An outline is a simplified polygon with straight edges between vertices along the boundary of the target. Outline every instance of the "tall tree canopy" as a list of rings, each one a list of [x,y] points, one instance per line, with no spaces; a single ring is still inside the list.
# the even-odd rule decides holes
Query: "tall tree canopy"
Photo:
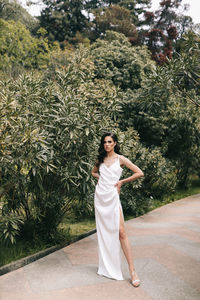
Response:
[[[67,41],[65,40],[72,42],[74,37],[77,32],[82,32],[87,26],[87,19],[83,12],[84,6],[82,0],[63,0],[65,1],[57,0],[53,1],[47,0],[43,0],[46,7],[42,10],[41,15],[39,18],[40,20],[41,26],[47,30],[49,39],[51,42],[56,40],[60,42]]]
[[[117,4],[129,10],[132,18],[132,22],[138,27],[145,24],[146,22],[146,20],[144,20],[143,16],[150,8],[151,0],[124,0],[120,1],[119,4]]]
[[[182,36],[188,29],[192,25],[192,20],[190,17],[179,15],[178,9],[181,7],[182,0],[162,0],[160,3],[160,8],[155,12],[146,12],[145,15],[146,20],[149,22],[149,29],[142,30],[140,33],[140,43],[144,43],[147,44],[149,49],[152,53],[152,57],[158,64],[162,64],[172,57],[174,50],[176,40]]]
[[[89,38],[93,42],[98,38],[103,36],[106,30],[113,30],[125,34],[133,45],[147,45],[152,54],[152,58],[159,64],[162,64],[172,57],[175,50],[179,50],[179,43],[177,43],[192,25],[192,20],[189,16],[185,16],[180,12],[180,8],[185,9],[185,6],[182,5],[182,0],[161,0],[159,9],[155,12],[151,11],[151,0],[84,0],[57,0],[53,1],[47,0],[37,0],[45,5],[39,18],[41,27],[44,27],[48,33],[48,37],[50,41],[59,41],[64,46],[69,43],[73,44]]]
[[[0,0],[0,18],[5,20],[7,21],[11,20],[15,21],[19,21],[26,26],[29,30],[34,31],[35,27],[37,27],[38,23],[38,21],[27,12],[16,0],[11,1],[7,0]]]
[[[89,13],[92,13],[92,17],[90,21],[91,25],[91,35],[93,40],[94,40],[104,34],[106,30],[112,30],[117,31],[124,34],[128,37],[133,41],[137,40],[135,32],[136,32],[135,28],[145,24],[147,20],[142,19],[143,14],[150,8],[150,0],[125,0],[123,1],[118,0],[114,1],[95,1],[95,6],[93,1],[87,1],[86,8],[89,17]]]
[[[99,9],[94,12],[95,19],[92,23],[91,30],[93,38],[94,39],[101,36],[105,34],[106,30],[111,30],[116,31],[122,33],[128,37],[130,37],[135,38],[137,34],[135,25],[133,24],[130,12],[125,8],[115,5],[116,6],[111,6],[103,9]]]
[[[19,70],[23,68],[29,69],[34,68],[42,69],[47,67],[49,61],[49,57],[50,51],[47,40],[44,38],[38,38],[31,36],[30,32],[24,25],[19,22],[7,21],[0,19],[0,70],[7,73],[14,75],[18,74]]]
[[[74,38],[78,32],[90,37],[93,41],[96,39],[107,30],[115,30],[124,34],[132,39],[136,39],[135,34],[135,26],[139,26],[146,23],[146,20],[141,18],[150,7],[150,0],[125,0],[105,1],[93,0],[89,1],[77,0],[63,0],[65,1],[57,0],[53,1],[47,0],[42,0],[43,4],[45,4],[45,8],[43,9],[39,18],[42,27],[46,29],[49,35],[49,39],[52,41],[57,40],[60,42],[66,41],[73,42]]]
[[[122,90],[131,89],[137,89],[141,87],[142,82],[146,75],[154,69],[154,63],[150,57],[150,53],[145,46],[141,47],[132,47],[127,38],[123,34],[111,31],[107,31],[104,40],[98,39],[91,47],[91,53],[96,67],[95,72],[97,78],[102,78],[110,80],[117,86],[120,86]]]
[[[91,12],[95,9],[104,8],[117,5],[122,7],[125,8],[130,11],[132,21],[134,25],[138,25],[140,23],[141,15],[150,8],[151,0],[121,0],[109,1],[91,0],[92,1],[88,0],[89,1],[84,1],[85,3],[85,10],[89,12]]]

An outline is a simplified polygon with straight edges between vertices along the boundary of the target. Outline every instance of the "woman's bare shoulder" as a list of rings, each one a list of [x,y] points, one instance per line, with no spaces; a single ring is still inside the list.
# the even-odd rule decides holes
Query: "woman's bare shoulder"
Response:
[[[120,165],[127,166],[129,168],[131,166],[135,166],[133,162],[129,159],[126,157],[122,155],[120,155]]]
[[[119,155],[120,161],[124,162],[128,160],[128,158],[127,158],[123,155]]]
[[[120,165],[123,166],[126,164],[128,159],[124,156],[123,155],[119,155]]]

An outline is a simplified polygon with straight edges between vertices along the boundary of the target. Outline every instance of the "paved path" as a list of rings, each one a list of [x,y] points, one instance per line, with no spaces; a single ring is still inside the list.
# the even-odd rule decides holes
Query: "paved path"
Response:
[[[131,242],[134,255],[136,269],[142,282],[139,288],[132,287],[130,283],[126,262],[122,254],[124,281],[117,281],[105,278],[96,274],[98,261],[97,254],[97,240],[96,233],[51,254],[20,269],[6,274],[0,277],[0,300],[86,300],[151,300],[200,300],[200,194],[182,199],[157,209],[143,216],[130,220],[126,222],[126,228]]]

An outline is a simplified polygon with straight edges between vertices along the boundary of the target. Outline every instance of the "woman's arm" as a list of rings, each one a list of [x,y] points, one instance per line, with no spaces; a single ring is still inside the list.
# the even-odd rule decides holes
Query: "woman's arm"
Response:
[[[97,178],[98,180],[99,178],[99,168],[95,165],[93,168],[91,173],[93,177]]]
[[[122,184],[133,181],[139,178],[144,176],[144,174],[140,168],[133,164],[130,160],[123,156],[120,156],[120,163],[123,167],[124,165],[128,168],[134,173],[133,175],[127,178],[121,180],[116,183],[115,185],[117,188],[119,194],[120,191],[120,187],[121,189]]]

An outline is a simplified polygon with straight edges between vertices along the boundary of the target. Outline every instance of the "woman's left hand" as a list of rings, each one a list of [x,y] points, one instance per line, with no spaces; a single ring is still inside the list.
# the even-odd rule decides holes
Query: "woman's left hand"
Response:
[[[120,190],[122,185],[122,181],[118,181],[115,185],[115,187],[117,187],[118,194],[120,194]]]

